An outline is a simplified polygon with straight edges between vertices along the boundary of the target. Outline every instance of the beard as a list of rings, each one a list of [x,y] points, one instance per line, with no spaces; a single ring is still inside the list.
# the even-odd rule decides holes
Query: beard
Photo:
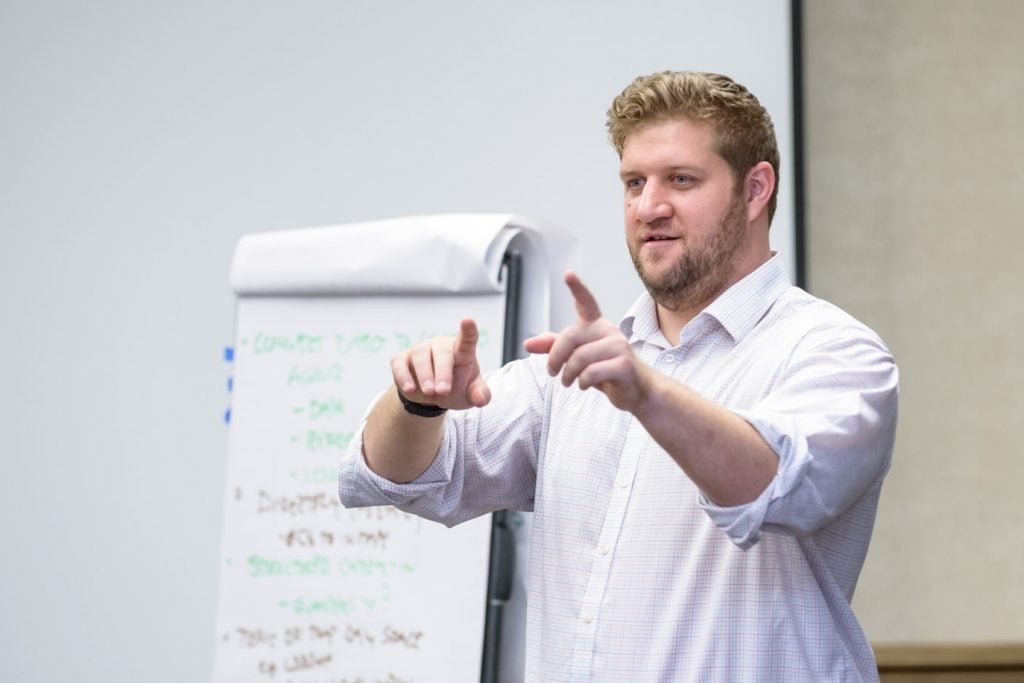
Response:
[[[640,258],[642,244],[629,246],[630,256],[641,280],[651,296],[657,304],[674,311],[705,304],[714,298],[724,289],[734,270],[735,257],[745,242],[746,224],[743,215],[745,208],[741,195],[735,195],[716,229],[706,236],[701,244],[686,245],[686,249],[673,265],[660,273],[648,272]],[[686,241],[687,237],[684,233],[679,239]]]

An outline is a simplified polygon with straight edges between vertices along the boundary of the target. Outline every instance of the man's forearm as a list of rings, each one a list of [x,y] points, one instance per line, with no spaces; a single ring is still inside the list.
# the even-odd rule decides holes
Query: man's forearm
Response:
[[[648,431],[714,504],[726,507],[748,503],[756,499],[772,480],[778,470],[778,457],[755,429],[738,415],[700,396],[685,386],[668,377],[649,370],[650,396],[634,414]]]
[[[431,417],[420,417],[406,412],[395,390],[391,389],[384,394],[374,407],[367,419],[363,440],[363,455],[368,466],[377,474],[396,483],[406,483],[417,478],[430,466],[439,448],[443,435],[445,416]]]

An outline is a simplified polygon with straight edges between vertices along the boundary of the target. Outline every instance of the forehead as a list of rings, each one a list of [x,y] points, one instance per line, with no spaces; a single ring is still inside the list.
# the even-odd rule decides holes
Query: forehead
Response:
[[[726,162],[716,151],[715,129],[711,123],[684,119],[669,119],[646,124],[629,133],[624,142],[621,160],[621,165],[624,170],[634,166],[641,167],[652,165],[669,165],[673,166],[692,165],[706,166]]]

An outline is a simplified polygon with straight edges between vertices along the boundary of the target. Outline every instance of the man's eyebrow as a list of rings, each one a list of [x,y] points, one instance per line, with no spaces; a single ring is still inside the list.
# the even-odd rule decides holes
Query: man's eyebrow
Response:
[[[702,168],[698,166],[689,164],[678,164],[665,167],[658,170],[670,174],[681,173],[690,174],[699,174],[703,172]],[[622,167],[619,172],[620,178],[624,179],[628,177],[643,177],[645,174],[637,170],[632,169],[628,167]]]

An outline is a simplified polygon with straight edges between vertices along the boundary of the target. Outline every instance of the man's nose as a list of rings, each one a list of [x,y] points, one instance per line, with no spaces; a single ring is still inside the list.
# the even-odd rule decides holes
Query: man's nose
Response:
[[[643,223],[651,223],[658,219],[669,217],[672,213],[672,208],[662,188],[656,183],[648,182],[643,189],[635,204],[635,219]]]

